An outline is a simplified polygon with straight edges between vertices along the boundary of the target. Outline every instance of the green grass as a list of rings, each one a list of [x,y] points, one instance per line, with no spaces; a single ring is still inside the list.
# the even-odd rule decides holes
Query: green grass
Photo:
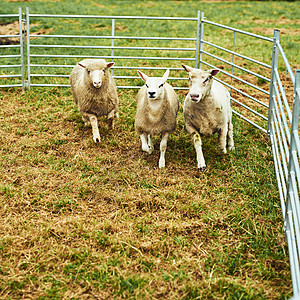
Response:
[[[203,139],[203,150],[209,169],[198,177],[193,146],[184,128],[182,111],[179,115],[177,131],[170,138],[167,153],[167,165],[165,170],[158,170],[158,149],[151,156],[142,153],[132,125],[136,108],[131,105],[135,91],[119,90],[121,115],[114,131],[107,131],[105,124],[100,121],[101,144],[94,146],[90,128],[84,127],[69,90],[52,88],[34,90],[24,93],[1,89],[1,185],[0,189],[1,207],[1,270],[0,293],[6,297],[76,298],[89,297],[126,298],[215,299],[224,298],[271,299],[286,298],[291,295],[291,283],[287,250],[282,230],[282,220],[269,142],[266,136],[234,117],[236,151],[223,157],[217,154],[216,138]],[[25,135],[18,133],[26,129]],[[157,149],[158,139],[154,141]]]
[[[216,137],[203,139],[203,150],[208,170],[199,175],[197,171],[194,146],[185,130],[181,107],[176,132],[169,138],[165,170],[157,169],[159,137],[154,139],[156,151],[150,156],[141,151],[140,142],[134,133],[135,99],[136,91],[119,89],[120,117],[113,131],[108,131],[104,119],[99,121],[101,143],[95,146],[90,128],[84,126],[68,88],[33,88],[25,93],[18,89],[0,89],[0,235],[0,297],[10,299],[26,298],[49,299],[71,298],[138,299],[287,299],[292,296],[292,289],[287,248],[283,232],[282,216],[269,138],[237,117],[233,118],[236,150],[224,156],[218,154]],[[195,16],[197,9],[203,10],[208,20],[256,33],[279,26],[290,33],[282,35],[281,41],[293,68],[299,61],[298,36],[291,33],[298,27],[296,19],[297,2],[270,2],[271,9],[263,2],[231,2],[213,3],[190,1],[104,1],[100,4],[96,2],[52,1],[14,2],[2,1],[0,5],[2,13],[15,12],[18,6],[29,6],[31,13],[67,14],[150,15]],[[111,30],[106,21],[40,19],[31,30],[51,29],[53,33],[79,34],[83,32],[107,34]],[[245,54],[264,60],[270,57],[261,44],[252,44],[238,38],[237,45]],[[144,36],[150,23],[117,21],[118,34],[129,35],[134,31]],[[191,30],[189,24],[179,27],[172,23],[163,21],[162,35],[184,36]],[[223,38],[208,26],[205,31],[209,40],[227,44],[231,43],[231,34],[225,32]],[[179,92],[180,102],[184,100],[184,93]]]
[[[59,1],[59,7],[53,2],[34,1],[29,3],[9,2],[2,7],[3,13],[9,13],[21,6],[24,12],[27,5],[31,13],[38,13],[76,15],[88,14],[93,15],[108,15],[159,16],[164,9],[164,16],[197,17],[196,10],[203,10],[207,20],[268,37],[272,37],[274,28],[282,30],[281,43],[293,69],[297,68],[299,60],[299,36],[298,31],[299,23],[295,13],[299,10],[296,2],[271,2],[267,10],[264,2],[243,2],[201,3],[194,1],[129,1],[103,2],[99,4],[95,2],[81,2],[74,5],[67,1]],[[82,59],[78,57],[64,58],[48,57],[52,55],[94,56],[98,55],[110,57],[111,49],[98,49],[54,48],[50,46],[39,48],[31,48],[31,55],[41,54],[46,56],[41,58],[31,57],[31,64],[62,65],[69,65],[71,68],[31,67],[31,84],[69,84],[67,77],[34,76],[41,74],[47,74],[68,76],[73,65]],[[85,35],[89,36],[100,35],[111,35],[112,26],[110,19],[99,19],[31,17],[30,22],[31,26],[30,30],[31,34]],[[186,21],[154,20],[128,20],[116,19],[115,34],[122,36],[160,36],[189,37],[196,38],[196,22]],[[116,66],[180,68],[182,63],[194,65],[194,51],[127,50],[123,49],[114,49],[114,56],[171,57],[180,57],[182,60],[159,60],[115,59]],[[235,37],[235,52],[271,65],[272,55],[272,43],[261,40],[237,33]],[[110,46],[111,39],[46,38],[31,38],[31,44],[48,45],[54,44],[92,46]],[[233,32],[205,23],[204,30],[204,40],[229,49],[233,49]],[[154,47],[183,47],[195,48],[195,41],[155,41],[155,46],[152,40],[131,40],[115,39],[114,46]],[[136,70],[121,69],[115,68],[114,76],[133,76],[138,79],[115,79],[118,86],[142,85],[137,75]],[[235,55],[234,63],[251,71],[270,78],[270,69],[253,63]],[[269,85],[266,80],[258,78],[238,69],[234,68],[233,74],[252,84],[257,85],[268,93]],[[233,80],[233,86],[267,104],[269,100],[265,93],[256,90],[237,80]],[[238,93],[232,92],[235,99],[267,117],[268,113],[266,108],[242,96]],[[231,65],[203,53],[203,61],[231,74]],[[202,49],[230,62],[234,59],[231,54],[204,44]],[[247,117],[265,128],[264,121],[252,113],[248,113]],[[0,78],[0,84],[11,83],[21,83],[20,78]],[[186,73],[181,70],[172,70],[170,77],[186,78]],[[3,48],[3,54],[18,54],[19,48]],[[173,86],[180,87],[186,85],[185,81],[169,79]],[[18,74],[22,72],[15,67],[8,70],[3,70],[4,74]],[[227,83],[231,83],[230,77],[220,73],[217,77]],[[279,67],[284,81],[286,68],[280,59]],[[19,64],[18,58],[11,58],[4,62],[8,64]],[[148,75],[159,76],[164,72],[147,70]],[[286,92],[292,97],[293,92],[289,80]],[[241,113],[243,110],[240,105],[233,103],[234,109]],[[211,68],[204,64],[203,68]]]

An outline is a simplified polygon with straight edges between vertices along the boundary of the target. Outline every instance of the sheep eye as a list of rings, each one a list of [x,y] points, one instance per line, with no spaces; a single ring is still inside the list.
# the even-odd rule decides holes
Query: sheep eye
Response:
[[[149,88],[148,84],[145,84],[147,88]]]
[[[159,88],[162,88],[163,86],[163,84],[159,85]]]
[[[208,76],[203,82],[204,83],[208,82],[209,78]]]
[[[105,69],[102,69],[102,72],[105,73]]]
[[[87,70],[87,73],[90,74],[90,70]]]

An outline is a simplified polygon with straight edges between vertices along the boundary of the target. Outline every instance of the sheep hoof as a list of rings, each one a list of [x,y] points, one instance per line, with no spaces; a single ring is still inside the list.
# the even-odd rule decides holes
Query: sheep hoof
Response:
[[[205,165],[204,167],[202,167],[198,168],[199,173],[200,172],[204,172],[206,169]]]
[[[152,153],[152,150],[148,147],[143,147],[142,145],[142,150],[147,153],[150,154]]]
[[[154,147],[153,146],[149,146],[149,152],[147,153],[151,154],[154,150]]]
[[[228,151],[234,151],[235,149],[235,147],[234,146],[230,146],[228,149],[230,150]]]
[[[159,166],[160,170],[161,168],[165,168],[165,162],[163,161],[159,161]]]
[[[223,155],[227,153],[227,152],[226,148],[222,149],[220,147],[219,152],[222,156]]]
[[[99,143],[100,143],[101,140],[100,137],[97,137],[93,139],[96,144]]]

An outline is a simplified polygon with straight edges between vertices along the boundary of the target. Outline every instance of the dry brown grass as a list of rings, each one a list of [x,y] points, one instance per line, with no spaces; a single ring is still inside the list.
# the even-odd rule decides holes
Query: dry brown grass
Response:
[[[119,91],[121,116],[114,131],[108,133],[105,122],[100,123],[101,144],[95,145],[92,139],[91,129],[84,127],[69,90],[54,89],[38,89],[23,93],[12,90],[0,90],[0,169],[0,235],[0,298],[90,298],[109,299],[113,298],[164,299],[220,299],[245,297],[249,299],[283,299],[291,294],[291,287],[288,260],[282,229],[281,216],[270,148],[267,137],[239,120],[234,120],[237,151],[222,157],[217,154],[216,139],[205,139],[203,148],[209,170],[197,177],[194,149],[185,131],[181,111],[179,117],[177,130],[169,141],[165,170],[157,169],[158,149],[150,157],[142,152],[133,127],[135,104],[133,91]]]
[[[236,150],[223,157],[217,153],[216,138],[203,140],[207,171],[199,176],[196,172],[195,152],[185,130],[181,110],[178,119],[178,128],[169,140],[164,171],[157,169],[158,149],[150,156],[141,152],[139,141],[135,135],[133,125],[135,110],[134,91],[119,90],[121,116],[114,131],[108,132],[104,121],[100,123],[101,144],[94,145],[90,128],[85,128],[68,89],[33,89],[24,93],[19,90],[0,89],[0,299],[7,299],[194,299],[288,299],[292,294],[288,255],[283,233],[281,212],[269,140],[265,135],[239,119],[233,118]],[[206,19],[256,33],[272,36],[274,27],[282,31],[282,42],[293,68],[298,66],[297,35],[296,5],[292,2],[272,1],[267,7],[264,2],[212,1],[199,5],[199,1],[143,1],[125,6],[116,1],[100,4],[95,1],[75,2],[60,1],[60,5],[49,5],[48,1],[36,1],[29,11],[35,13],[61,13],[62,6],[70,14],[103,14],[118,15],[149,15],[165,13],[181,16],[194,16],[198,9],[205,11]],[[240,52],[262,61],[271,58],[271,48],[237,38]],[[105,25],[98,27],[82,24],[78,20],[63,24],[55,24],[57,34],[73,30],[78,34],[81,30],[110,29]],[[226,34],[219,34],[205,26],[208,40],[219,45],[232,45],[232,37],[226,42]],[[4,14],[16,11],[20,3],[10,0],[1,3]],[[268,90],[268,85],[246,74],[238,74],[247,80]],[[51,24],[36,24],[31,32],[41,32],[54,28]],[[234,95],[237,99],[253,108],[260,109],[256,104],[240,95]],[[0,28],[11,34],[18,31],[15,22]],[[265,94],[254,91],[250,94],[262,101],[268,101]],[[119,23],[118,28],[123,31],[141,29]],[[189,31],[180,34],[179,27],[173,26],[171,31],[179,36],[190,35]],[[247,93],[250,88],[235,81],[236,86]],[[250,67],[236,57],[234,61],[240,66]],[[269,70],[258,69],[260,75],[269,76]],[[226,71],[231,68],[218,61]]]

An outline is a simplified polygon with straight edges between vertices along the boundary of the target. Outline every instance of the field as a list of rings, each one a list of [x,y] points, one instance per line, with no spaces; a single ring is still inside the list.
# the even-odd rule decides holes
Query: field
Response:
[[[268,137],[237,117],[233,119],[236,150],[224,156],[219,155],[216,147],[217,137],[203,139],[203,150],[208,169],[201,174],[197,173],[194,148],[185,130],[181,107],[176,132],[169,138],[165,169],[158,169],[159,138],[154,139],[156,150],[150,156],[142,152],[134,130],[135,102],[136,90],[119,89],[120,116],[113,131],[108,131],[105,118],[100,120],[99,128],[102,141],[96,146],[92,139],[91,128],[84,126],[69,88],[36,88],[23,92],[19,89],[0,89],[0,293],[0,298],[7,299],[258,299],[287,299],[293,296],[287,248],[283,233],[283,224],[271,150]],[[141,15],[159,15],[184,16],[195,15],[195,9],[203,9],[209,20],[257,33],[272,36],[272,28],[281,27],[283,33],[281,40],[293,69],[299,65],[299,34],[299,23],[295,20],[298,2],[273,1],[269,9],[264,2],[244,2],[146,1],[83,1],[56,1],[1,1],[0,6],[2,13],[10,13],[19,6],[28,6],[37,13]],[[182,104],[186,93],[182,91],[178,93]],[[249,45],[249,52],[256,51],[255,45]]]

